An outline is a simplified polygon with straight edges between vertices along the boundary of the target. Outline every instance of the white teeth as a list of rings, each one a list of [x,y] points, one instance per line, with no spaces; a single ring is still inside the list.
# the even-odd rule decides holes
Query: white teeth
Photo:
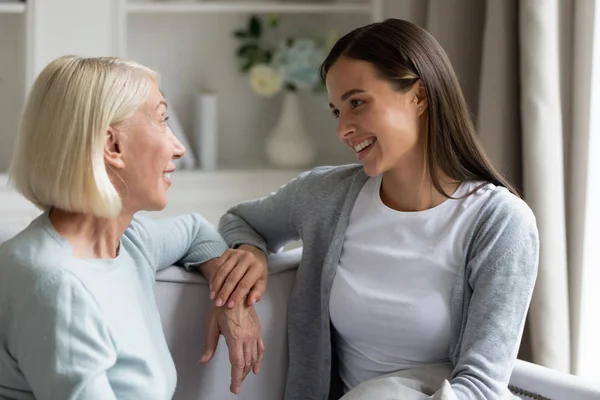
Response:
[[[358,152],[371,145],[374,141],[374,139],[368,139],[354,146],[355,151]]]
[[[168,179],[170,179],[171,175],[171,173],[169,172],[165,172],[161,175],[164,175],[162,176]]]

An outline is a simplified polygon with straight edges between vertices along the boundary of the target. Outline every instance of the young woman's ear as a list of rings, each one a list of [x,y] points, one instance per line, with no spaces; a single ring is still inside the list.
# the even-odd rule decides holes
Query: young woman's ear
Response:
[[[420,116],[427,110],[428,104],[425,87],[420,79],[415,83],[414,90],[414,101],[417,111],[418,116]]]
[[[122,150],[120,139],[121,135],[113,128],[111,127],[107,130],[106,135],[104,149],[104,158],[106,163],[113,168],[122,169],[124,165]]]

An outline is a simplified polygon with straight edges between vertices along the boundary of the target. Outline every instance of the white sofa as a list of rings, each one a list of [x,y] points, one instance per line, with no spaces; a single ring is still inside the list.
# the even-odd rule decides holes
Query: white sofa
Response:
[[[202,354],[205,336],[204,326],[209,303],[207,283],[201,275],[187,272],[177,267],[171,267],[159,273],[155,290],[157,303],[163,319],[163,328],[178,371],[178,385],[174,400],[221,400],[232,399],[255,400],[282,400],[287,367],[286,311],[288,298],[294,284],[295,272],[301,256],[301,249],[294,249],[270,257],[269,262],[272,269],[266,294],[256,307],[262,326],[266,350],[259,376],[249,375],[244,382],[239,395],[235,396],[229,392],[230,368],[227,349],[222,337],[214,359],[206,366],[198,363]],[[511,390],[524,400],[600,400],[600,383],[589,382],[580,378],[523,361],[518,360],[510,381]]]
[[[282,400],[287,370],[287,302],[294,284],[295,274],[301,255],[301,249],[297,248],[269,257],[271,270],[267,291],[256,307],[261,322],[266,349],[259,376],[249,375],[243,383],[241,392],[237,397],[229,392],[230,374],[230,365],[227,348],[222,337],[214,357],[208,365],[199,364],[205,340],[205,324],[209,303],[207,283],[201,274],[187,272],[182,268],[173,266],[159,272],[155,288],[156,301],[161,315],[164,332],[178,372],[178,383],[174,400],[225,400],[230,399],[253,400]],[[600,400],[600,383],[589,382],[577,377],[518,360],[511,379],[512,389],[524,400]],[[0,223],[0,244],[17,233],[29,222],[29,218],[15,217]]]

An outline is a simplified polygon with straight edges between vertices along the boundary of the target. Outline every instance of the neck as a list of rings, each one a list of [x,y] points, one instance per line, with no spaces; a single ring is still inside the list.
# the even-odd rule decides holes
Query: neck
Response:
[[[112,219],[101,218],[86,214],[69,212],[55,208],[51,212],[49,216],[50,221],[59,235],[72,244],[74,256],[78,258],[114,258],[118,255],[120,239],[127,228],[130,224],[133,217],[133,213],[123,213],[116,218]]]
[[[383,173],[380,195],[383,203],[388,207],[398,211],[413,212],[426,210],[435,207],[443,202],[448,198],[435,188],[429,173],[426,169],[424,163],[423,158],[403,163],[404,164]],[[450,195],[458,188],[459,182],[453,182],[444,175],[440,173],[439,180],[444,191]]]

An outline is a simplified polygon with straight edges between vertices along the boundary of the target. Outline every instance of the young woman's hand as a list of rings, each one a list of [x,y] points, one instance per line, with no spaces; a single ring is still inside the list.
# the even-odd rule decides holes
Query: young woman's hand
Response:
[[[229,249],[218,259],[216,270],[212,273],[210,281],[210,296],[211,300],[215,300],[215,304],[218,308],[226,304],[230,309],[240,302],[247,296],[247,305],[251,306],[260,300],[266,289],[268,275],[266,255],[261,250],[251,245],[243,245],[236,249]]]

